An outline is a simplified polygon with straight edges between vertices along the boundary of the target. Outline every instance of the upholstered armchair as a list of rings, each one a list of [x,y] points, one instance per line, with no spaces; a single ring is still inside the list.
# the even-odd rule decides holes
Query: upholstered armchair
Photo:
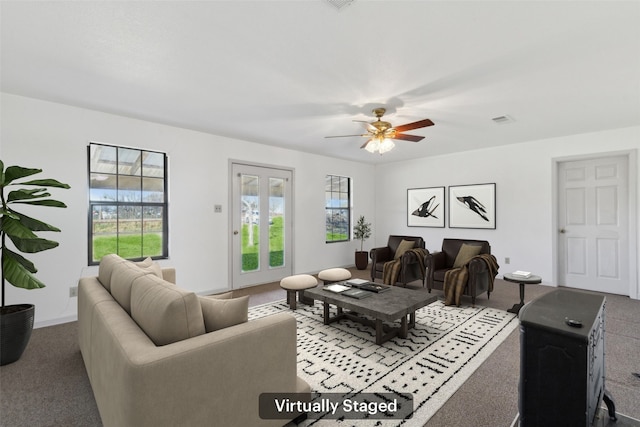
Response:
[[[488,241],[474,240],[452,239],[443,239],[442,250],[439,252],[432,252],[426,256],[426,282],[429,293],[432,289],[443,290],[444,288],[445,273],[449,270],[454,268],[454,264],[463,245],[474,246],[479,247],[479,254],[491,254],[491,248]],[[491,278],[491,272],[486,262],[479,258],[471,258],[467,265],[468,267],[468,279],[462,295],[470,296],[474,307],[476,297],[487,291],[487,299],[490,296],[491,286],[495,277],[495,273]]]
[[[397,283],[401,283],[406,286],[407,283],[417,280],[421,280],[424,287],[424,273],[423,269],[424,263],[424,259],[418,259],[419,255],[415,251],[407,250],[407,244],[402,244],[402,240],[415,242],[410,249],[421,249],[428,253],[425,249],[425,243],[422,237],[390,235],[388,241],[387,246],[375,248],[370,251],[372,260],[371,269],[371,280],[375,281],[376,278],[383,279],[384,264],[395,259],[399,248],[402,254],[398,253],[400,262],[400,270],[397,276]]]

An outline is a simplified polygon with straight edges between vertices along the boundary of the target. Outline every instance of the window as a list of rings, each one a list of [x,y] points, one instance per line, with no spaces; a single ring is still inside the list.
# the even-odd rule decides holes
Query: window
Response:
[[[326,175],[325,194],[326,224],[326,243],[335,242],[348,241],[350,238],[350,221],[351,217],[350,192],[350,178],[331,175]]]
[[[167,158],[165,153],[91,143],[88,148],[89,176],[89,264],[97,264],[104,255],[114,253],[128,259],[137,260],[151,257],[155,259],[168,257],[168,235]]]

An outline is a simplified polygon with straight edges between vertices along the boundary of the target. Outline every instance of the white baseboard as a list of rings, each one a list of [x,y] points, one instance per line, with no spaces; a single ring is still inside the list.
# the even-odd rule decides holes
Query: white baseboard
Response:
[[[72,316],[67,316],[54,319],[46,320],[47,321],[34,322],[34,329],[62,324],[77,321],[77,315],[70,315]]]

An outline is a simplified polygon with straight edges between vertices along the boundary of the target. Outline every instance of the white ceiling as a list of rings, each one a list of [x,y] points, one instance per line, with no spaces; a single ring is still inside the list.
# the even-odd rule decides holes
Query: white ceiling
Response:
[[[17,2],[1,1],[1,91],[272,145],[371,163],[387,162],[640,124],[640,1],[377,1],[357,0],[340,11],[325,0],[235,1],[94,2],[82,1]],[[427,136],[419,143],[398,141],[394,150],[381,156],[358,149],[365,139],[360,137],[327,139],[323,136],[361,133],[362,125],[351,120],[373,120],[372,107],[387,107],[386,119],[396,126],[430,117],[436,125],[406,133]],[[514,123],[498,125],[490,119],[504,114],[513,117]]]

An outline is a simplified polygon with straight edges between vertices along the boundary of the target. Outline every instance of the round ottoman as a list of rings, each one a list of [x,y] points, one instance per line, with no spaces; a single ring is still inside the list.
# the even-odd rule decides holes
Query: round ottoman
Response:
[[[340,268],[333,268],[329,269],[323,270],[318,274],[318,278],[323,281],[324,285],[332,283],[343,281],[351,279],[351,274],[348,269]]]
[[[297,291],[300,302],[309,305],[313,305],[315,301],[311,298],[305,298],[302,292],[306,289],[316,287],[318,283],[315,277],[305,274],[300,274],[283,278],[280,282],[281,288],[285,289],[287,293],[287,302],[292,310],[296,310],[296,293]]]

